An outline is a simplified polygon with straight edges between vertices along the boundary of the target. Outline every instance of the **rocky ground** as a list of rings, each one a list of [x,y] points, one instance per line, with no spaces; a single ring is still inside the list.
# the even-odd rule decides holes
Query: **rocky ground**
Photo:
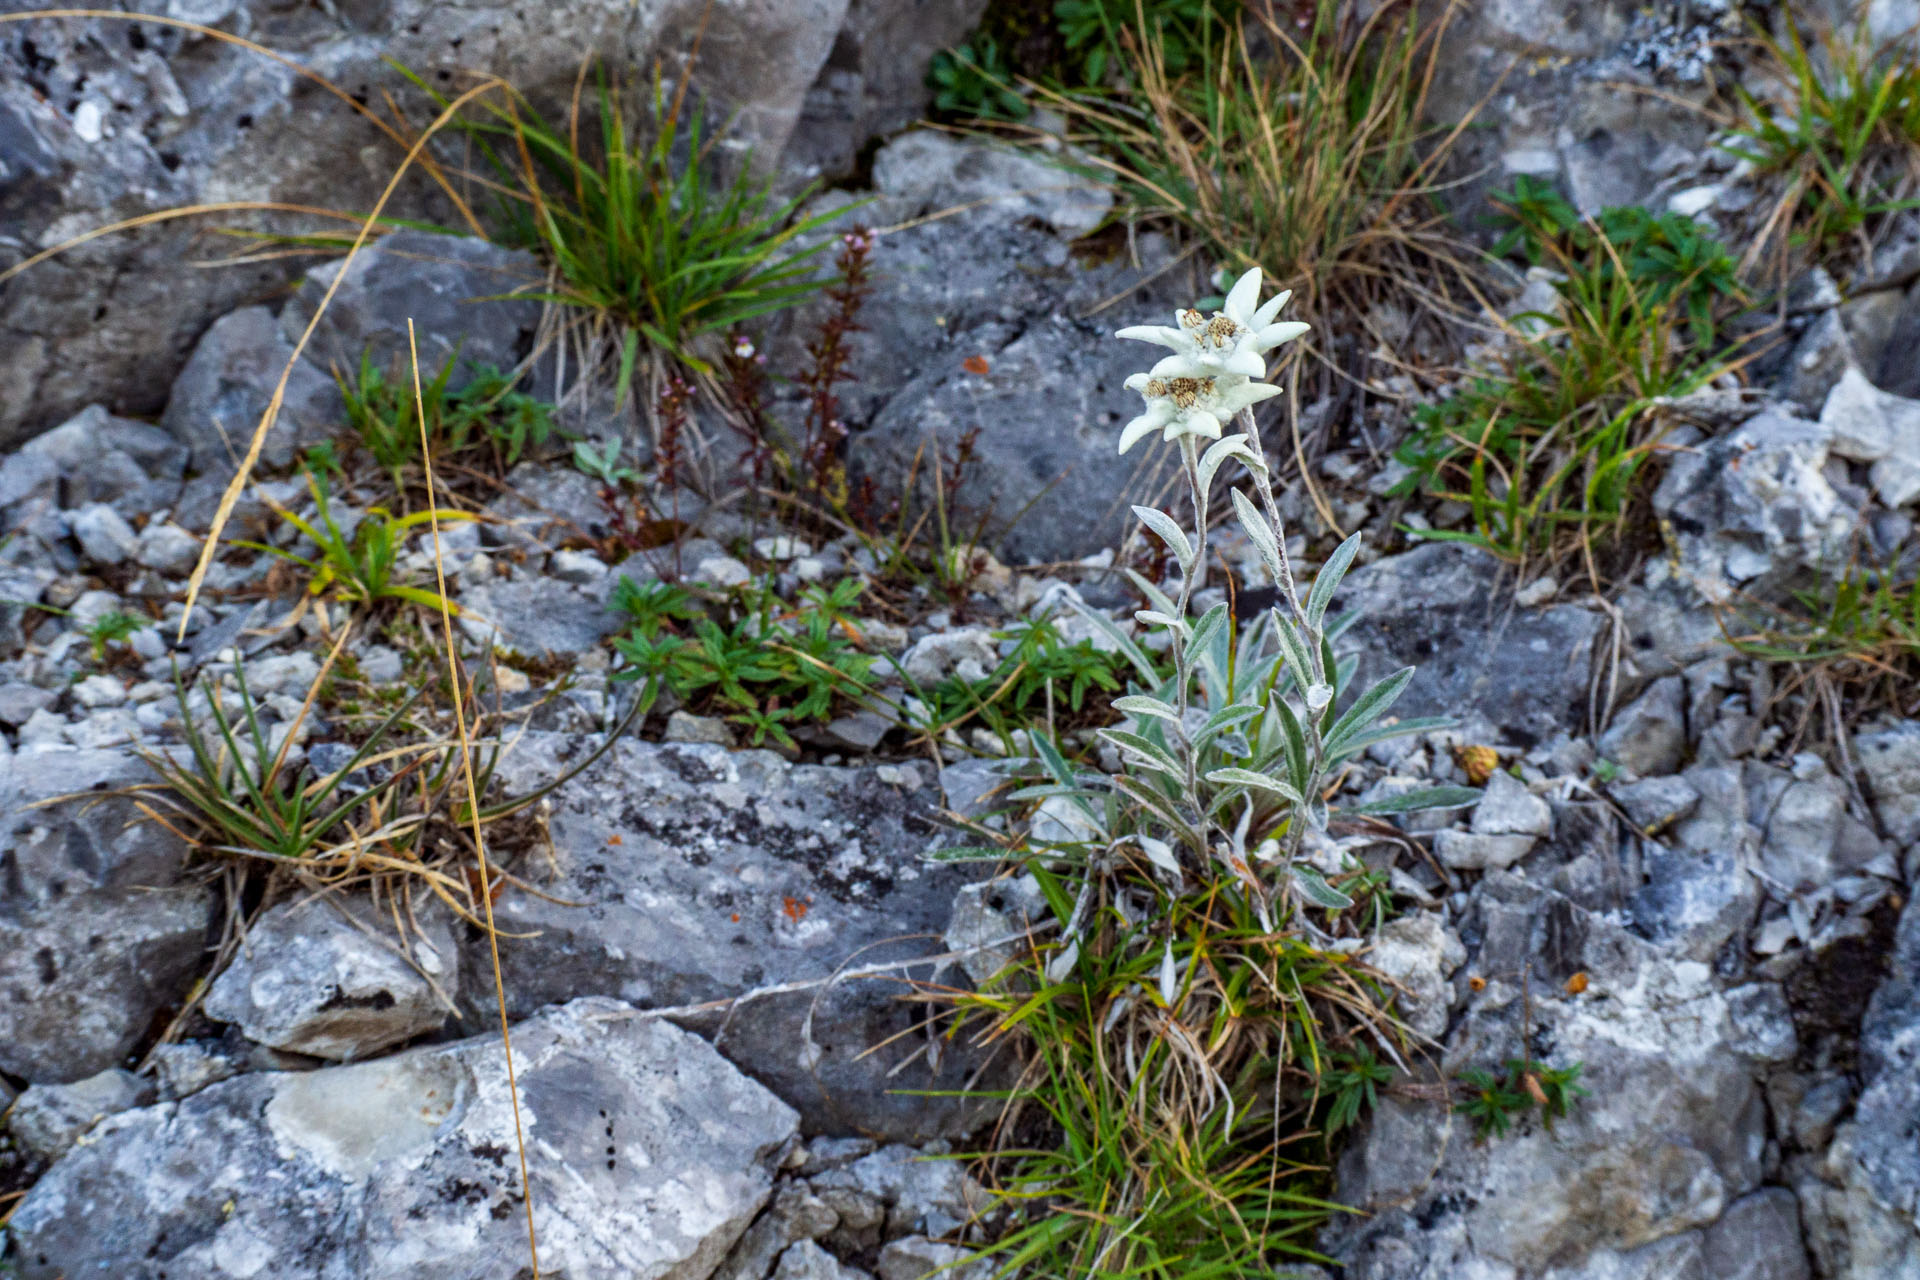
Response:
[[[820,1],[781,16],[723,3],[714,84],[759,83],[746,121],[793,172],[838,172],[878,132],[857,196],[879,243],[846,406],[852,471],[897,481],[925,440],[975,435],[960,507],[1026,515],[980,559],[961,605],[887,588],[867,548],[686,495],[684,537],[614,562],[596,486],[555,449],[462,496],[482,516],[442,539],[462,640],[508,725],[494,783],[511,795],[567,780],[489,844],[511,880],[492,904],[526,1151],[520,1164],[487,934],[424,892],[405,920],[361,883],[272,894],[153,817],[152,764],[210,714],[207,690],[176,698],[175,672],[233,703],[242,670],[273,748],[319,772],[350,756],[348,714],[302,709],[350,612],[306,601],[274,555],[230,549],[187,615],[186,582],[234,462],[334,266],[298,282],[172,284],[153,242],[27,273],[0,289],[1,419],[18,439],[0,474],[0,1104],[0,1276],[520,1276],[531,1199],[545,1275],[748,1280],[986,1274],[964,1251],[992,1231],[991,1204],[961,1159],[989,1110],[951,1097],[1005,1065],[929,1029],[905,984],[977,971],[1025,925],[1017,885],[923,860],[969,817],[997,824],[990,733],[918,744],[877,708],[848,708],[783,751],[742,745],[740,727],[664,704],[577,775],[633,705],[612,650],[615,584],[683,575],[714,592],[764,576],[790,601],[809,583],[869,582],[860,644],[918,682],[985,675],[1011,644],[1000,627],[1077,602],[1136,629],[1114,562],[1127,504],[1164,479],[1113,451],[1138,356],[1105,335],[1192,297],[1197,279],[1160,235],[1090,252],[1111,200],[1031,155],[905,125],[922,102],[889,68],[958,38],[980,7]],[[1456,715],[1458,727],[1376,747],[1342,781],[1349,802],[1438,782],[1484,785],[1478,805],[1392,829],[1354,824],[1320,853],[1386,873],[1395,909],[1369,951],[1429,1049],[1429,1084],[1515,1056],[1581,1063],[1588,1096],[1564,1120],[1484,1142],[1428,1088],[1389,1089],[1338,1167],[1339,1217],[1321,1242],[1346,1280],[1869,1280],[1920,1275],[1920,908],[1920,721],[1777,694],[1779,670],[1727,647],[1714,604],[1786,591],[1865,541],[1884,559],[1912,549],[1920,486],[1920,399],[1910,348],[1920,320],[1920,223],[1886,236],[1846,293],[1820,273],[1793,289],[1785,344],[1742,381],[1669,405],[1671,458],[1650,501],[1668,541],[1597,595],[1577,569],[1522,577],[1484,551],[1408,541],[1382,449],[1407,425],[1382,404],[1322,433],[1311,477],[1343,526],[1369,535],[1340,603],[1363,618],[1341,641],[1372,674],[1419,663],[1400,715]],[[284,130],[303,89],[174,31],[145,48],[97,23],[0,46],[73,97],[60,130],[0,84],[0,183],[0,205],[40,236],[154,199],[139,176],[158,163],[164,202],[221,191],[265,146],[209,124],[209,102],[254,103],[261,131]],[[1681,85],[1715,31],[1714,5],[1679,6],[1671,24],[1595,3],[1542,30],[1500,10],[1476,16],[1449,93],[1470,94],[1493,51],[1531,50],[1539,82],[1510,88],[1485,141],[1509,172],[1551,173],[1587,204],[1675,200],[1732,232],[1752,195],[1689,118],[1604,93],[1610,75]],[[299,546],[272,506],[316,514],[292,463],[343,421],[329,362],[402,350],[411,315],[428,364],[451,352],[510,366],[532,343],[538,304],[472,301],[540,280],[537,262],[482,242],[399,231],[358,258],[295,375],[233,536]],[[371,65],[365,32],[302,6],[211,4],[197,16],[284,38],[333,71]],[[432,679],[433,632],[370,624],[343,647],[366,690]],[[669,4],[595,18],[595,38],[637,60],[685,17]],[[170,153],[129,120],[87,141],[80,106],[113,95],[182,123]],[[408,39],[511,43],[507,11],[477,6]],[[1306,564],[1333,542],[1298,477],[1282,502]],[[575,65],[567,32],[490,58],[548,78]],[[282,199],[352,139],[317,130],[290,159]],[[90,627],[119,610],[147,623],[96,648]],[[804,340],[805,314],[765,338],[776,359]],[[1222,535],[1226,561],[1257,583],[1253,550]],[[1417,521],[1457,527],[1464,513],[1428,503]],[[433,561],[415,543],[401,567],[429,582]],[[111,319],[73,338],[83,302]]]

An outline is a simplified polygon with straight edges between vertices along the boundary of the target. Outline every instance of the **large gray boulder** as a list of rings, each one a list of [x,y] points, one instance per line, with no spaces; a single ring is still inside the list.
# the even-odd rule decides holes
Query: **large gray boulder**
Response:
[[[901,1002],[908,973],[927,978],[927,964],[829,983],[838,972],[936,955],[962,875],[919,860],[933,842],[940,795],[928,768],[916,763],[861,768],[791,765],[771,752],[625,739],[591,769],[553,794],[547,825],[553,851],[512,868],[540,893],[505,892],[495,908],[509,1008],[517,1013],[589,993],[616,997],[643,1008],[674,1008],[678,1019],[710,1035],[723,1053],[803,1112],[810,1129],[913,1139],[954,1133],[972,1112],[950,1102],[897,1091],[958,1087],[957,1045],[934,1076],[921,1065],[889,1074],[927,1042],[911,1032],[917,1007]],[[562,734],[527,733],[506,754],[495,775],[509,794],[549,784],[592,743]],[[491,1006],[488,984],[472,983],[467,992],[475,1017]],[[484,972],[485,956],[474,954],[468,972]]]
[[[152,212],[212,201],[270,201],[345,211],[370,210],[405,150],[352,107],[287,65],[177,27],[95,18],[9,24],[0,31],[0,261],[9,264],[87,230]],[[572,0],[530,7],[491,0],[454,6],[414,0],[377,4],[291,5],[275,0],[222,0],[168,9],[246,36],[327,77],[377,111],[385,92],[409,103],[416,122],[432,116],[432,107],[384,59],[406,64],[438,88],[457,92],[475,72],[501,74],[550,112],[562,113],[583,59],[646,74],[658,62],[673,89],[697,38],[693,78],[714,122],[732,121],[729,148],[768,165],[780,154],[841,27],[849,0]],[[242,304],[268,300],[311,261],[280,259],[211,270],[193,265],[220,252],[199,238],[204,216],[103,238],[33,268],[0,290],[0,445],[14,442],[100,399],[127,414],[157,412],[173,377],[208,322]],[[427,175],[416,170],[386,212],[465,228],[465,222]],[[232,212],[216,220],[291,230],[342,226],[289,215]],[[907,0],[870,3],[864,29],[877,32]]]
[[[10,1221],[21,1280],[108,1274],[130,1280],[275,1274],[343,1280],[510,1280],[528,1273],[527,1229],[505,1055],[496,1033],[361,1064],[301,1073],[256,1073],[209,1086],[186,1099],[112,1116],[34,1186]],[[729,1065],[698,1038],[612,1000],[581,1000],[518,1024],[512,1038],[534,1218],[544,1273],[586,1279],[699,1280],[712,1272],[771,1195],[773,1170],[796,1131],[795,1113]]]
[[[213,887],[186,871],[184,843],[157,824],[142,820],[130,797],[107,793],[153,780],[145,764],[124,751],[49,748],[0,759],[0,928],[0,1070],[36,1083],[70,1083],[114,1066],[147,1034],[157,1013],[182,1001],[202,962],[216,906]],[[43,808],[27,807],[69,794],[80,798]]]

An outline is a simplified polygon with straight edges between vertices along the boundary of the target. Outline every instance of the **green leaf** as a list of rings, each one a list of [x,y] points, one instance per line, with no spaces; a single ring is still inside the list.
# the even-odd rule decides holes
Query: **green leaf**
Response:
[[[1265,517],[1238,488],[1231,490],[1231,498],[1240,522],[1255,546],[1275,584],[1284,581],[1282,555],[1274,534]]]
[[[1307,626],[1313,630],[1320,629],[1322,618],[1338,587],[1351,565],[1361,543],[1361,534],[1355,533],[1345,540],[1329,558],[1316,577],[1305,606]]]
[[[1341,910],[1353,905],[1353,900],[1347,895],[1332,887],[1315,868],[1302,864],[1294,864],[1289,869],[1291,876],[1304,897],[1316,906],[1331,910]]]
[[[1298,789],[1290,784],[1260,773],[1238,767],[1230,767],[1209,771],[1206,775],[1207,780],[1216,784],[1246,787],[1279,795],[1296,805],[1304,805],[1305,801]]]
[[[1184,778],[1186,774],[1185,768],[1165,749],[1141,735],[1116,729],[1101,729],[1099,736],[1115,745],[1142,764],[1178,778]]]
[[[1174,520],[1162,511],[1146,506],[1136,505],[1131,508],[1138,518],[1145,524],[1172,550],[1183,569],[1190,571],[1193,563],[1195,552],[1193,545],[1184,532]]]
[[[923,862],[943,863],[1000,862],[1014,855],[1009,850],[990,846],[953,846],[928,852],[922,855]]]
[[[1423,717],[1404,720],[1396,723],[1358,731],[1342,739],[1337,746],[1329,745],[1326,752],[1329,763],[1335,763],[1355,755],[1377,743],[1405,736],[1450,728],[1457,722],[1449,717]]]
[[[1483,793],[1473,788],[1445,786],[1415,790],[1392,797],[1343,809],[1347,813],[1359,815],[1388,815],[1435,809],[1464,807],[1478,803]]]
[[[1386,712],[1402,694],[1415,673],[1415,668],[1408,666],[1386,677],[1365,691],[1326,733],[1325,740],[1329,751],[1338,749],[1346,736],[1370,726]]]

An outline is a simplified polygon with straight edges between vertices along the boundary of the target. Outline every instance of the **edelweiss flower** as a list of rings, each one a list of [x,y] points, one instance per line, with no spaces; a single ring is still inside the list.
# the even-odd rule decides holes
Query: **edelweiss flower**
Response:
[[[1146,410],[1123,429],[1118,450],[1124,455],[1136,442],[1157,430],[1164,431],[1163,438],[1170,442],[1187,435],[1216,440],[1221,437],[1222,425],[1242,409],[1279,393],[1279,387],[1252,381],[1243,375],[1223,374],[1208,376],[1161,376],[1157,372],[1134,374],[1124,384],[1146,398]]]
[[[1257,266],[1244,273],[1229,292],[1222,310],[1208,317],[1187,308],[1176,312],[1176,327],[1134,326],[1117,331],[1116,337],[1157,343],[1175,352],[1152,369],[1153,377],[1167,378],[1233,374],[1257,380],[1266,377],[1265,353],[1305,333],[1310,326],[1297,322],[1274,323],[1274,318],[1292,295],[1284,290],[1264,305],[1256,307],[1263,275]]]

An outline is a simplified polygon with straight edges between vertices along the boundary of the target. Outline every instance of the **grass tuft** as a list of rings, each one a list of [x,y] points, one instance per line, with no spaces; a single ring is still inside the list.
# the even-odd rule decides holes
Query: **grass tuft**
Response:
[[[1764,101],[1742,86],[1739,92],[1746,119],[1729,150],[1751,162],[1759,172],[1782,175],[1787,185],[1769,225],[1783,227],[1787,246],[1816,261],[1833,259],[1852,246],[1863,265],[1870,249],[1870,229],[1880,216],[1915,204],[1913,196],[1920,187],[1920,64],[1894,51],[1873,50],[1864,24],[1848,37],[1828,30],[1810,51],[1788,13],[1784,42],[1758,29],[1755,38],[1783,85],[1774,101]],[[1762,236],[1753,246],[1756,255],[1772,237]]]
[[[1471,514],[1467,530],[1408,530],[1421,538],[1469,543],[1516,561],[1540,552],[1556,559],[1577,547],[1592,561],[1593,543],[1621,533],[1645,491],[1644,478],[1659,453],[1661,401],[1700,388],[1734,366],[1715,320],[1727,300],[1740,298],[1732,258],[1685,217],[1624,206],[1584,220],[1549,186],[1523,180],[1502,199],[1515,224],[1502,246],[1551,271],[1557,297],[1553,309],[1516,316],[1498,364],[1474,373],[1446,399],[1416,412],[1416,428],[1396,454],[1413,472],[1399,487],[1466,504]]]

